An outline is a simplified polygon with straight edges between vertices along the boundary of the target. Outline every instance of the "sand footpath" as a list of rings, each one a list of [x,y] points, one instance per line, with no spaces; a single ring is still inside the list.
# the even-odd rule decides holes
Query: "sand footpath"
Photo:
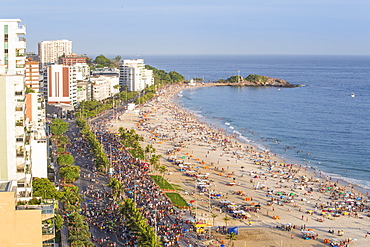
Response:
[[[127,112],[109,124],[110,131],[117,132],[119,127],[134,129],[145,138],[142,147],[151,144],[162,157],[159,162],[168,168],[165,177],[169,182],[180,186],[183,197],[197,209],[194,213],[197,219],[219,226],[240,226],[241,234],[236,242],[235,246],[330,246],[324,243],[324,239],[334,239],[356,246],[369,246],[370,242],[366,237],[370,227],[370,223],[368,197],[351,187],[346,187],[328,178],[318,178],[304,167],[293,164],[288,164],[272,153],[259,150],[251,144],[239,142],[236,136],[226,135],[224,131],[208,125],[189,112],[182,109],[174,103],[174,99],[181,90],[185,90],[189,86],[171,86],[150,102],[132,112]],[[310,229],[317,240],[303,240],[301,230],[310,235]],[[292,231],[283,231],[278,227],[291,225]],[[230,218],[226,223],[224,219],[226,215]],[[255,236],[265,236],[260,238]]]

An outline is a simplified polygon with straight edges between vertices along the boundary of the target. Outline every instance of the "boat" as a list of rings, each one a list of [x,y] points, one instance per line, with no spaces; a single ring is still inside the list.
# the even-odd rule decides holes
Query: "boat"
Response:
[[[355,97],[355,93],[352,93],[351,96],[353,99]]]

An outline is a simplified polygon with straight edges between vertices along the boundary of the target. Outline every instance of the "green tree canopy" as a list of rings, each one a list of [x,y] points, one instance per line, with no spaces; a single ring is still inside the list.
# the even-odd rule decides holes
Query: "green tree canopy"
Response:
[[[57,199],[58,197],[58,192],[56,188],[49,179],[45,178],[35,178],[32,183],[33,195],[35,197],[41,197],[45,199]]]
[[[234,76],[232,76],[225,81],[232,83],[242,82],[244,80],[242,76],[232,75]]]
[[[67,155],[61,155],[57,157],[57,161],[60,166],[71,165],[75,162],[75,160],[73,156],[69,154],[65,154]]]
[[[110,59],[107,58],[103,55],[101,54],[95,58],[94,63],[98,64],[96,65],[101,65],[101,67],[109,67],[110,63]]]
[[[68,130],[69,124],[66,122],[60,119],[56,118],[57,119],[53,119],[51,129],[51,133],[54,135],[58,136],[62,135]]]
[[[183,76],[177,72],[173,71],[170,71],[169,74],[171,78],[172,81],[176,83],[179,82],[181,82],[185,80],[184,76]]]
[[[79,178],[80,167],[72,165],[69,165],[61,167],[59,171],[60,177],[68,182],[71,182]]]

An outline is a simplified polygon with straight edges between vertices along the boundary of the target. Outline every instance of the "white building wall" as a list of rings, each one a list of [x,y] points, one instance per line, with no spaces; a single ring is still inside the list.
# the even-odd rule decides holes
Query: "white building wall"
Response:
[[[145,64],[143,59],[135,59],[133,60],[123,60],[121,61],[120,70],[120,78],[119,82],[120,86],[127,86],[129,92],[130,91],[142,91],[148,86],[152,85],[154,82],[152,74],[152,71],[145,69]]]
[[[48,65],[58,63],[58,58],[63,55],[68,55],[72,54],[72,41],[67,40],[65,39],[61,39],[63,40],[43,41],[38,44],[39,58],[41,68],[43,68]]]
[[[47,156],[48,158],[47,149],[47,145],[46,136],[45,138],[36,140],[32,139],[31,142],[31,151],[32,171],[32,176],[34,177],[43,178],[47,178]]]

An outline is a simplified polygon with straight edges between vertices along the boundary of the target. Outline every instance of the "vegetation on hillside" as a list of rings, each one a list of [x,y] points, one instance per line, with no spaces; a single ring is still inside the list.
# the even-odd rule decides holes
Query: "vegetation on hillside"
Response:
[[[246,79],[247,81],[254,82],[267,82],[268,78],[269,77],[254,74],[250,74]]]

